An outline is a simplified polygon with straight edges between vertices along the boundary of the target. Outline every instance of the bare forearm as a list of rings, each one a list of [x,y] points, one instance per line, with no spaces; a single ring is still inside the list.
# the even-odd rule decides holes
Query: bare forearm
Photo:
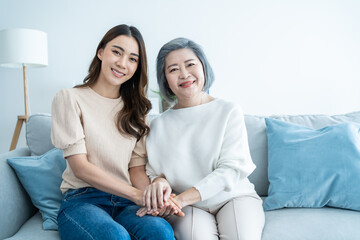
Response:
[[[135,188],[127,184],[120,181],[103,170],[89,162],[88,161],[86,155],[83,154],[79,155],[74,155],[67,158],[68,162],[76,177],[91,185],[93,187],[105,192],[119,196],[130,200],[139,205],[142,201],[142,191]]]
[[[145,171],[145,166],[140,166],[136,167],[133,167],[129,169],[130,180],[131,180],[133,186],[138,189],[142,191],[144,191],[146,187],[150,184],[150,181]]]
[[[105,192],[109,193],[134,201],[137,196],[137,193],[142,193],[141,191],[129,185],[118,180],[107,173],[101,169],[93,165],[94,169],[89,168],[88,171],[84,171],[84,173],[78,177],[84,181],[88,183],[92,186],[96,188]]]
[[[186,206],[191,205],[200,201],[201,201],[201,196],[198,190],[193,187],[189,189],[175,197],[175,199],[181,205],[181,209],[182,208]]]

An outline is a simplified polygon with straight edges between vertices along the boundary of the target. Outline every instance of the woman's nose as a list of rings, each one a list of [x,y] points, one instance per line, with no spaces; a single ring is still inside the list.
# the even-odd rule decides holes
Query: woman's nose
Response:
[[[124,69],[126,66],[126,58],[124,56],[120,56],[117,61],[116,63],[119,67]]]
[[[185,69],[180,69],[180,77],[181,79],[185,79],[189,76],[189,72]]]

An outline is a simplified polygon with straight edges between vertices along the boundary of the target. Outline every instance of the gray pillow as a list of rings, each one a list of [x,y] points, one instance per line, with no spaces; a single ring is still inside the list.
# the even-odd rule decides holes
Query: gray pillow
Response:
[[[35,114],[30,116],[27,122],[26,127],[26,139],[27,143],[32,155],[38,156],[42,155],[50,150],[54,148],[54,147],[51,141],[51,114]]]

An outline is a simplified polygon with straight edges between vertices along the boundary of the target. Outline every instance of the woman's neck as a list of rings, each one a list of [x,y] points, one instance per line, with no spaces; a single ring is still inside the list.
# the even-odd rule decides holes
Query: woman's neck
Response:
[[[196,97],[194,97],[187,99],[179,99],[178,97],[178,100],[173,109],[178,109],[192,107],[204,104],[209,102],[213,100],[214,98],[206,93],[204,92],[203,92]]]
[[[98,79],[94,84],[90,86],[95,92],[104,97],[114,99],[119,98],[120,94],[120,92],[119,94],[120,86],[116,86],[108,85],[104,84]]]

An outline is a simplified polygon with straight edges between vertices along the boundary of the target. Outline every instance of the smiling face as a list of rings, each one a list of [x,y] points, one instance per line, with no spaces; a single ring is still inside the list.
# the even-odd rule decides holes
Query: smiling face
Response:
[[[104,86],[115,88],[119,89],[122,83],[123,83],[130,79],[135,73],[138,66],[139,58],[139,48],[136,40],[132,37],[124,35],[120,35],[112,40],[106,44],[105,48],[99,50],[97,55],[101,62],[101,71],[98,80],[96,84],[100,84]]]
[[[193,101],[197,101],[201,96],[204,85],[205,80],[203,67],[201,62],[194,52],[187,48],[171,51],[167,56],[165,60],[165,75],[170,88],[177,98],[179,103],[186,101],[186,102]]]

